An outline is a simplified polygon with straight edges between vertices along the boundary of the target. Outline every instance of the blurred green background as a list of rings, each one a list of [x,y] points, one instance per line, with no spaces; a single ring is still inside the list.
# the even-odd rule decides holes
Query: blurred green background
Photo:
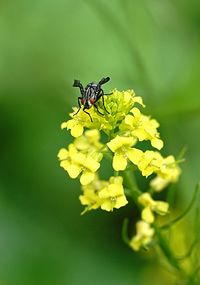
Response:
[[[78,199],[80,188],[78,182],[70,179],[59,166],[56,156],[59,148],[67,145],[71,138],[66,132],[60,130],[60,123],[68,118],[68,113],[77,102],[78,90],[72,88],[73,79],[79,79],[85,84],[91,81],[97,81],[104,76],[110,76],[112,81],[104,87],[108,91],[116,87],[123,90],[133,88],[138,95],[143,96],[147,106],[146,113],[156,117],[161,124],[160,133],[165,142],[164,155],[171,154],[177,155],[183,146],[187,146],[186,162],[182,165],[183,173],[178,186],[177,199],[177,207],[182,207],[191,198],[194,187],[200,176],[199,157],[200,123],[200,96],[199,92],[200,56],[200,1],[167,0],[163,1],[153,0],[113,0],[109,1],[99,0],[16,0],[0,1],[0,170],[0,285],[17,285],[46,284],[51,285],[108,284],[112,285],[151,284],[170,284],[165,272],[145,253],[141,255],[132,252],[121,240],[121,225],[124,217],[132,215],[131,206],[111,213],[96,211],[80,216],[82,208]]]

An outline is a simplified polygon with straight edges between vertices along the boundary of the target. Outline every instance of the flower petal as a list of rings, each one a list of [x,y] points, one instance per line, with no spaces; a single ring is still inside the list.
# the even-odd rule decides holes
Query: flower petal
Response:
[[[68,122],[63,122],[61,125],[61,129],[67,128],[68,124]],[[71,119],[70,121],[72,121]]]
[[[132,108],[130,112],[133,114],[136,119],[139,119],[141,117],[141,113],[139,109],[135,107],[133,108]]]
[[[110,177],[109,181],[112,185],[112,183],[115,184],[123,184],[123,177],[119,176],[115,176],[117,177],[113,176],[111,177]]]
[[[101,209],[104,210],[109,211],[113,211],[113,202],[112,204],[111,200],[107,199],[101,204]]]
[[[124,192],[122,184],[115,184],[117,183],[113,184],[115,183],[111,184],[108,186],[108,190],[110,194],[111,197],[119,196],[120,195],[124,195]]]
[[[137,235],[133,237],[130,242],[130,246],[133,250],[138,251],[139,251],[140,247],[142,246],[141,237]]]
[[[108,198],[109,199],[110,198],[110,194],[107,187],[105,187],[99,191],[99,197],[102,199],[107,199]]]
[[[116,199],[116,203],[115,203],[114,207],[118,209],[119,208],[125,206],[128,202],[125,195],[124,195],[122,196],[121,196]]]
[[[134,144],[135,140],[133,137],[122,137],[117,135],[116,137],[109,142],[108,141],[107,146],[112,150],[110,151],[114,152],[124,146],[129,147],[130,147]]]
[[[160,139],[155,138],[151,140],[151,145],[159,150],[162,149],[164,144],[162,140]]]
[[[127,152],[127,155],[130,161],[136,165],[138,164],[141,159],[143,155],[143,152],[140,150],[135,148],[131,148],[133,149],[129,149]]]
[[[168,213],[169,205],[167,202],[160,201],[156,201],[155,208],[154,206],[153,210],[160,215],[164,215]]]
[[[121,154],[115,153],[114,157],[113,158],[113,165],[112,163],[114,170],[118,171],[123,170],[125,170],[127,165],[127,159],[123,156],[125,155]]]
[[[60,167],[64,168],[64,170],[68,171],[68,167],[71,165],[70,161],[66,160],[64,160],[60,162]]]
[[[62,148],[61,150],[60,148],[58,155],[57,155],[59,159],[59,160],[63,160],[68,158],[69,156],[69,155],[68,151],[64,148]]]
[[[88,156],[87,157],[86,159],[83,163],[84,167],[85,167],[91,171],[92,172],[96,172],[100,166],[100,163],[95,160],[92,158]]]
[[[134,117],[132,115],[128,115],[124,118],[126,119],[124,120],[126,124],[130,125],[131,126],[132,126],[134,121]]]
[[[143,209],[142,212],[142,219],[148,223],[153,223],[154,221],[154,216],[150,208],[151,207],[147,207]]]
[[[78,137],[82,135],[83,133],[83,129],[84,131],[83,125],[80,124],[76,124],[72,129],[71,127],[71,135],[74,137]]]
[[[146,131],[142,128],[138,128],[134,130],[132,131],[134,132],[132,132],[134,136],[138,138],[139,141],[147,140],[147,135]]]
[[[74,179],[75,177],[76,179],[82,170],[79,166],[75,164],[72,164],[68,166],[67,169],[66,169],[70,177]]]
[[[78,122],[74,119],[71,119],[66,122],[63,122],[61,125],[61,129],[67,128],[68,129],[72,129],[77,123]]]
[[[96,142],[100,140],[100,134],[99,130],[95,129],[90,129],[92,130],[87,130],[85,133],[85,135],[87,138],[88,139],[92,142]]]
[[[170,182],[170,180],[169,179],[165,179],[159,176],[157,176],[150,181],[150,186],[154,191],[159,192],[163,190],[163,189],[167,187]]]
[[[155,205],[155,201],[153,200],[151,196],[148,192],[145,192],[138,197],[138,202],[144,206],[146,207],[150,206],[154,206]]]
[[[94,180],[95,176],[95,174],[89,171],[84,171],[80,178],[80,182],[82,185],[86,185],[90,183]]]
[[[143,97],[137,96],[135,97],[134,98],[134,103],[137,103],[143,106],[144,108],[145,106],[143,102],[142,98]]]

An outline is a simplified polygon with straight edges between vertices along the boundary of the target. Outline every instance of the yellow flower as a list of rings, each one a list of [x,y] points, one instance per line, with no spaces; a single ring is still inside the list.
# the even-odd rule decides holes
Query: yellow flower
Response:
[[[114,89],[111,95],[105,96],[104,95],[104,100],[105,106],[109,113],[108,115],[104,110],[104,108],[103,104],[101,100],[98,101],[98,106],[100,109],[100,111],[104,113],[104,116],[99,116],[100,126],[99,130],[100,129],[107,133],[117,128],[122,120],[123,120],[126,114],[133,108],[134,104],[138,103],[144,107],[146,105],[144,105],[141,97],[135,96],[135,94],[133,90],[121,91],[116,90],[118,89]]]
[[[113,161],[113,168],[117,171],[121,170],[125,170],[127,165],[129,159],[132,163],[133,163],[137,165],[138,161],[140,160],[143,153],[141,150],[135,148],[131,148],[131,146],[135,143],[135,139],[132,137],[122,137],[117,135],[117,136],[108,143],[107,144],[107,145],[114,154]]]
[[[87,206],[84,212],[88,210],[100,208],[103,210],[109,211],[113,211],[113,208],[119,208],[126,205],[128,202],[124,193],[124,190],[122,185],[123,181],[122,177],[118,176],[119,177],[112,177],[107,181],[101,180],[96,176],[95,175],[95,179],[89,184],[85,186],[82,186],[83,194],[79,198],[81,202],[82,205],[86,205]]]
[[[175,160],[174,156],[171,155],[165,158],[164,158],[161,166],[158,172],[157,171],[158,175],[159,175],[165,179],[169,179],[171,182],[175,182],[177,181],[179,176],[181,172],[181,171]]]
[[[163,160],[163,158],[160,153],[152,151],[145,151],[143,154],[143,155],[137,165],[139,169],[142,173],[143,176],[147,177],[153,173],[159,170],[162,164]]]
[[[98,151],[102,148],[103,144],[100,143],[100,132],[96,129],[93,129],[85,131],[84,135],[81,136],[75,139],[74,144],[78,150],[79,150],[85,153],[89,153]]]
[[[89,210],[96,209],[100,207],[102,202],[102,200],[99,196],[99,191],[108,185],[110,183],[107,181],[99,180],[97,175],[95,178],[90,184],[83,186],[82,187],[83,195],[80,195],[79,197],[81,204],[87,206],[83,212],[84,213]]]
[[[58,154],[58,157],[61,162],[60,161],[60,166],[64,168],[68,173],[71,178],[76,178],[82,173],[80,180],[81,184],[84,185],[89,184],[95,177],[95,172],[99,169],[100,165],[101,164],[97,161],[100,157],[95,158],[90,156],[89,154],[85,154],[77,150],[74,144],[70,144],[68,148],[68,150],[64,149],[61,149]]]
[[[144,193],[138,197],[138,202],[144,206],[144,208],[142,211],[142,218],[145,222],[149,223],[153,223],[155,219],[153,213],[154,212],[160,215],[164,215],[168,213],[169,204],[166,202],[161,201],[157,201],[153,200],[150,194],[146,192],[147,193]]]
[[[161,191],[168,186],[171,181],[169,179],[165,179],[157,175],[157,176],[150,181],[150,186],[154,191],[159,192]]]
[[[180,167],[177,164],[174,157],[171,155],[163,159],[162,163],[160,167],[157,171],[156,170],[157,176],[153,179],[151,180],[150,184],[151,188],[158,192],[160,192],[161,191],[171,183],[176,183],[180,175],[181,171]]]
[[[136,251],[137,251],[142,247],[146,247],[152,240],[154,234],[154,230],[149,224],[144,221],[138,221],[136,224],[136,234],[131,240],[129,244],[132,249]]]
[[[163,141],[158,137],[160,136],[157,130],[159,126],[158,122],[156,120],[142,114],[138,108],[134,107],[130,112],[134,115],[127,115],[121,125],[119,129],[130,132],[132,136],[136,137],[139,141],[148,140],[150,140],[152,146],[160,150],[163,146]]]
[[[64,121],[61,125],[61,129],[67,128],[67,130],[71,130],[71,135],[76,138],[82,135],[84,130],[84,127],[88,127],[92,126],[93,123],[91,121],[89,115],[88,115],[81,109],[76,115],[76,113],[78,110],[78,108],[74,108],[74,112],[70,113],[70,116],[73,118],[65,122]],[[91,109],[89,110],[90,114],[94,112],[95,111]],[[92,114],[91,116],[93,116]]]
[[[124,193],[123,184],[122,186],[123,181],[122,177],[118,176],[119,177],[111,177],[109,180],[109,184],[101,190],[99,192],[99,196],[101,199],[102,200],[101,205],[101,209],[108,211],[113,211],[113,207],[114,208],[120,209],[118,208],[125,206],[128,202]]]
[[[117,120],[122,119],[125,114],[129,114],[128,113],[133,107],[136,102],[144,107],[146,106],[144,105],[141,97],[137,96],[135,96],[135,94],[133,90],[121,91],[114,89],[111,95],[105,97],[104,99],[106,108],[108,108],[108,110],[113,118],[114,120],[117,116]],[[100,105],[100,107],[101,105],[103,110],[103,106],[101,104],[102,103],[100,100]]]

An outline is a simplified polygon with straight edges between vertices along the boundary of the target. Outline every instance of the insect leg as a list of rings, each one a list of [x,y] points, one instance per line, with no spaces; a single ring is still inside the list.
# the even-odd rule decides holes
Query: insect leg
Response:
[[[73,87],[78,87],[79,88],[82,95],[83,97],[84,95],[84,90],[83,86],[79,80],[74,80]]]
[[[102,115],[105,115],[99,111],[97,105],[94,104],[94,106],[97,110],[98,113]]]
[[[105,95],[102,89],[101,90],[101,95],[104,108],[107,113],[110,114],[107,110],[105,106],[104,99],[104,95]],[[100,98],[100,97],[99,96],[99,98]]]
[[[78,111],[74,114],[72,114],[74,115],[72,116],[77,115],[81,108],[81,104],[80,101],[82,98],[83,97],[78,97],[78,103],[79,107]]]
[[[113,93],[112,91],[111,93],[107,93],[107,94],[104,93],[103,95],[112,95]]]
[[[93,122],[91,115],[87,112],[86,113],[85,108],[83,108],[83,111],[87,114],[89,115],[91,122]]]

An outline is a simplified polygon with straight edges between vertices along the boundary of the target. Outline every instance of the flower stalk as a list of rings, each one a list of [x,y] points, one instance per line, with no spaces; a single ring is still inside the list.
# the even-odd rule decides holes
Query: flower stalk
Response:
[[[134,172],[129,170],[127,170],[123,172],[123,175],[122,173],[124,179],[125,183],[124,182],[125,186],[129,189],[129,194],[133,200],[136,204],[137,205],[139,206],[138,199],[138,198],[142,193],[139,189],[137,185],[136,180],[134,174]]]

